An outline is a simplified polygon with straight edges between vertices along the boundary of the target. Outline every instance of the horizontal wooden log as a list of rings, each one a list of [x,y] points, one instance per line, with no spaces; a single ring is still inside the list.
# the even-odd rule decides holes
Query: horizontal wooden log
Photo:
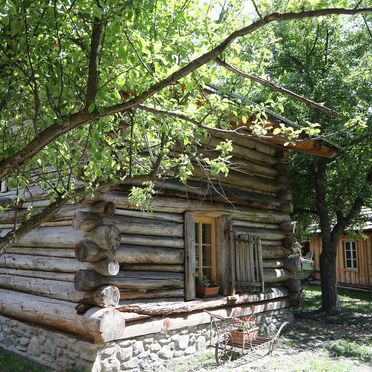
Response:
[[[239,220],[235,219],[232,221],[234,228],[235,226],[239,227],[243,227],[258,228],[273,230],[278,230],[279,233],[278,224],[258,222],[246,220]]]
[[[91,270],[80,270],[75,275],[75,288],[80,291],[91,291],[102,285],[113,285],[121,289],[146,290],[152,290],[175,289],[183,287],[183,273],[173,273],[132,271],[126,272],[120,271],[118,275],[113,277],[103,276]]]
[[[284,267],[289,271],[293,273],[295,273],[301,271],[301,260],[299,255],[293,254],[288,257],[284,259]]]
[[[297,255],[291,255],[290,257],[282,258],[284,259],[268,260],[263,260],[263,267],[266,268],[284,268],[290,272],[291,273],[295,273],[301,270],[301,261],[299,256]]]
[[[151,271],[170,272],[184,272],[184,265],[180,265],[158,264],[122,264],[121,266],[121,270],[124,271]]]
[[[106,259],[92,264],[79,262],[75,259],[68,258],[52,257],[29,255],[10,254],[6,253],[0,257],[0,267],[6,268],[51,271],[58,272],[73,273],[81,269],[93,269],[103,275],[116,275],[119,271],[120,267],[117,261]]]
[[[126,303],[120,302],[120,310],[128,312],[133,312],[140,314],[154,316],[163,316],[179,314],[193,314],[199,311],[210,310],[218,308],[231,309],[231,305],[237,309],[246,304],[252,305],[255,303],[275,301],[280,298],[286,298],[289,294],[288,289],[283,287],[279,288],[271,288],[263,293],[235,295],[233,299],[230,298],[233,296],[207,299],[202,300],[198,299],[190,301],[177,300],[173,299],[168,300],[164,299],[156,302],[151,299],[135,300]]]
[[[250,235],[259,237],[263,240],[278,240],[283,239],[285,235],[280,230],[270,229],[262,229],[254,228],[239,226],[234,226],[234,231],[239,232],[245,233]]]
[[[143,236],[137,235],[132,235],[126,234],[121,236],[121,244],[137,245],[146,246],[162,247],[162,248],[166,247],[173,248],[184,248],[184,240],[181,238],[166,237],[162,237],[150,235]]]
[[[203,311],[181,314],[178,316],[170,316],[164,319],[164,316],[150,317],[140,322],[135,321],[127,323],[124,333],[123,339],[133,339],[134,337],[180,329],[197,326],[204,324],[208,325],[210,322],[210,315]],[[252,304],[253,303],[246,304],[236,307],[227,306],[225,307],[212,309],[209,311],[216,315],[227,318],[249,316],[256,314],[277,310],[289,307],[289,301],[286,297],[282,299],[266,301]]]
[[[19,319],[33,324],[37,324],[71,333],[95,342],[104,342],[122,338],[125,327],[125,317],[117,310],[111,307],[103,309],[95,307],[91,309],[83,316],[77,314],[75,309],[76,303],[33,295],[4,289],[0,289],[0,313],[5,316]]]
[[[1,207],[6,208],[12,204],[12,199],[9,197],[0,197],[0,205]]]
[[[83,262],[97,262],[101,260],[112,256],[110,252],[111,251],[103,250],[97,245],[91,241],[82,241],[77,244],[77,245],[74,252],[76,257],[78,261]]]
[[[15,223],[15,217],[17,218],[17,222],[24,222],[29,215],[29,211],[22,204],[22,208],[16,211],[13,209],[4,211],[0,213],[0,224]],[[87,207],[79,205],[66,205],[51,218],[49,222],[66,221],[71,221],[75,213],[79,210],[88,211]],[[41,213],[44,207],[33,207],[33,214]],[[46,201],[45,205],[49,205],[49,201]]]
[[[92,230],[87,233],[87,240],[91,240],[98,246],[102,249],[110,251],[114,251],[119,247],[120,243],[120,231],[116,226],[112,225],[101,225],[96,227]]]
[[[267,283],[276,283],[283,282],[287,280],[294,278],[294,274],[289,272],[285,269],[265,269],[263,270],[264,278],[264,282]]]
[[[118,261],[116,260],[112,260],[108,258],[101,260],[92,264],[93,267],[95,271],[102,275],[109,276],[113,276],[117,275],[120,269],[120,265]]]
[[[121,216],[139,218],[143,219],[147,219],[159,221],[168,221],[182,223],[183,221],[183,215],[179,213],[162,213],[150,212],[136,211],[124,209],[117,209],[116,211],[116,215],[120,215]]]
[[[157,190],[157,195],[183,198],[201,200],[207,199],[216,202],[247,206],[256,208],[269,209],[279,209],[282,203],[276,196],[271,196],[266,194],[258,193],[242,188],[219,184],[215,184],[213,188],[206,182],[191,177],[189,180],[187,185],[181,184],[174,181],[162,182],[156,184]],[[122,191],[125,193],[130,193],[130,188],[128,185],[127,187],[115,188],[115,191]]]
[[[114,307],[118,306],[120,299],[120,292],[118,288],[114,286],[103,286],[98,288],[92,292],[85,292],[85,297],[81,301],[81,302],[90,304],[94,304],[100,307],[107,307],[114,306]]]
[[[268,155],[264,153],[241,146],[234,143],[233,148],[233,154],[249,161],[255,161],[262,164],[266,165],[268,164],[273,165],[277,164],[280,160],[276,156]],[[209,138],[205,138],[201,139],[201,143],[206,146],[214,148],[220,144],[221,139],[211,137]]]
[[[180,249],[164,248],[147,247],[127,245],[120,245],[114,254],[115,259],[121,263],[130,264],[182,264],[184,261],[184,250]]]
[[[79,262],[75,259],[55,257],[37,256],[31,255],[9,254],[7,253],[0,256],[0,267],[7,268],[21,269],[38,270],[61,272],[71,273],[75,272],[80,269],[91,268],[93,267],[89,264]]]
[[[224,203],[212,203],[207,201],[193,200],[181,198],[164,197],[159,196],[152,199],[152,206],[156,212],[173,212],[182,213],[189,210],[197,210],[201,213],[208,215],[214,216],[222,214],[231,214],[233,219],[253,219],[258,222],[273,223],[279,223],[290,218],[289,214],[270,210],[242,206],[238,209]],[[121,192],[107,192],[102,197],[108,201],[114,201],[118,208],[135,209],[137,208],[129,203],[127,195]]]
[[[91,293],[81,292],[75,290],[73,282],[68,282],[46,279],[35,278],[13,275],[0,274],[0,288],[10,289],[37,295],[74,302],[83,302],[102,307],[117,306],[120,299],[120,291],[115,287],[110,286],[98,288],[98,289]]]
[[[70,248],[74,248],[79,241],[85,238],[84,232],[75,230],[71,227],[40,227],[34,229],[14,244],[14,246],[31,247]],[[10,230],[1,230],[0,235],[1,237],[6,235]]]
[[[146,219],[130,217],[116,215],[115,217],[104,219],[104,222],[107,223],[115,224],[119,230],[123,234],[155,235],[158,236],[179,237],[183,237],[183,225],[180,223],[176,223],[168,221],[162,221]]]
[[[184,295],[184,290],[182,289],[176,289],[172,290],[152,291],[120,291],[120,299],[123,300],[146,299],[172,298],[176,298],[183,299]]]
[[[278,149],[274,146],[267,144],[262,143],[254,139],[252,139],[238,135],[222,133],[216,133],[212,134],[214,138],[225,141],[227,137],[229,139],[233,139],[233,143],[238,145],[244,148],[247,148],[268,155],[275,157],[277,156]]]
[[[0,274],[13,275],[36,278],[47,279],[51,279],[57,281],[64,281],[73,282],[74,280],[74,273],[63,273],[51,271],[45,271],[31,270],[21,269],[5,268],[1,268],[0,266]]]
[[[280,245],[272,245],[274,246],[268,245],[262,245],[262,255],[263,259],[273,259],[284,258],[291,254],[292,254],[292,250],[284,247]]]
[[[204,171],[200,170],[200,168],[194,167],[193,175],[202,179],[206,179],[209,178],[213,182],[229,185],[237,187],[250,189],[252,190],[274,194],[280,191],[283,187],[280,182],[261,177],[254,176],[250,176],[237,171],[230,170],[227,177],[222,176],[220,177],[216,176],[216,177],[207,176]]]
[[[101,218],[97,215],[93,213],[87,212],[79,211],[75,213],[72,223],[73,228],[76,230],[80,230],[85,231],[87,232],[92,230],[101,222]]]
[[[75,253],[74,249],[70,248],[46,248],[26,247],[9,247],[6,252],[10,254],[17,254],[34,255],[39,256],[58,257],[71,258],[75,258]]]
[[[110,202],[99,201],[90,206],[90,208],[91,212],[99,216],[100,217],[110,217],[114,216],[116,209],[116,207],[114,203]]]
[[[268,268],[279,269],[284,268],[284,260],[282,259],[273,259],[269,260],[263,260],[263,268]]]
[[[298,225],[297,221],[284,221],[279,224],[279,226],[280,230],[286,235],[295,235],[298,229]]]
[[[231,163],[234,170],[238,170],[244,173],[252,175],[252,176],[265,177],[273,179],[279,175],[279,172],[273,167],[269,164],[265,164],[261,162],[259,162],[248,160],[236,154],[232,154],[232,157],[229,159]],[[199,154],[204,156],[210,159],[216,159],[220,154],[220,152],[215,150],[207,149],[205,150],[200,150]]]

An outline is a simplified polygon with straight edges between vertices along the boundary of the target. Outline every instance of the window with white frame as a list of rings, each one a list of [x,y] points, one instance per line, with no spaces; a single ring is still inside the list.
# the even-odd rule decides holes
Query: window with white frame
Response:
[[[357,269],[357,257],[356,242],[351,240],[347,241],[343,241],[344,254],[344,265],[345,269]]]

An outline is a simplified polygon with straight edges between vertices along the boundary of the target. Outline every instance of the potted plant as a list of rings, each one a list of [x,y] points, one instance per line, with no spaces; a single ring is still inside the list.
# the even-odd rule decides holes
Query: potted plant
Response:
[[[253,317],[244,317],[241,319],[236,319],[235,323],[236,329],[230,331],[230,334],[233,345],[234,344],[242,345],[255,340],[258,336],[259,328],[257,325],[256,319]]]
[[[196,286],[196,293],[198,297],[211,297],[218,296],[220,286],[219,288],[219,284],[207,278],[203,280]]]

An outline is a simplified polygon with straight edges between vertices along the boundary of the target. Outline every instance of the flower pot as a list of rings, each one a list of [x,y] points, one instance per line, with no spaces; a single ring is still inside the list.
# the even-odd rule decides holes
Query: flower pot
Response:
[[[250,341],[253,341],[258,337],[259,327],[244,331],[230,331],[230,333],[232,344],[243,345],[243,341],[244,343],[245,344],[249,344]]]
[[[198,286],[197,285],[196,290],[197,297],[213,297],[218,296],[219,290],[220,287],[204,287]]]

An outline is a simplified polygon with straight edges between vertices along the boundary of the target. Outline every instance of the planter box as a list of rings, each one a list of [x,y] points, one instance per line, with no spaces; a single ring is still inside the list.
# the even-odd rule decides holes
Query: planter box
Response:
[[[219,290],[220,287],[203,287],[197,286],[196,289],[196,293],[197,297],[214,297],[218,296]]]
[[[244,332],[242,331],[230,331],[230,333],[232,344],[237,345],[243,345],[243,341],[245,345],[246,344],[249,344],[250,341],[254,341],[258,336],[259,328],[257,327],[258,328],[251,329]]]

